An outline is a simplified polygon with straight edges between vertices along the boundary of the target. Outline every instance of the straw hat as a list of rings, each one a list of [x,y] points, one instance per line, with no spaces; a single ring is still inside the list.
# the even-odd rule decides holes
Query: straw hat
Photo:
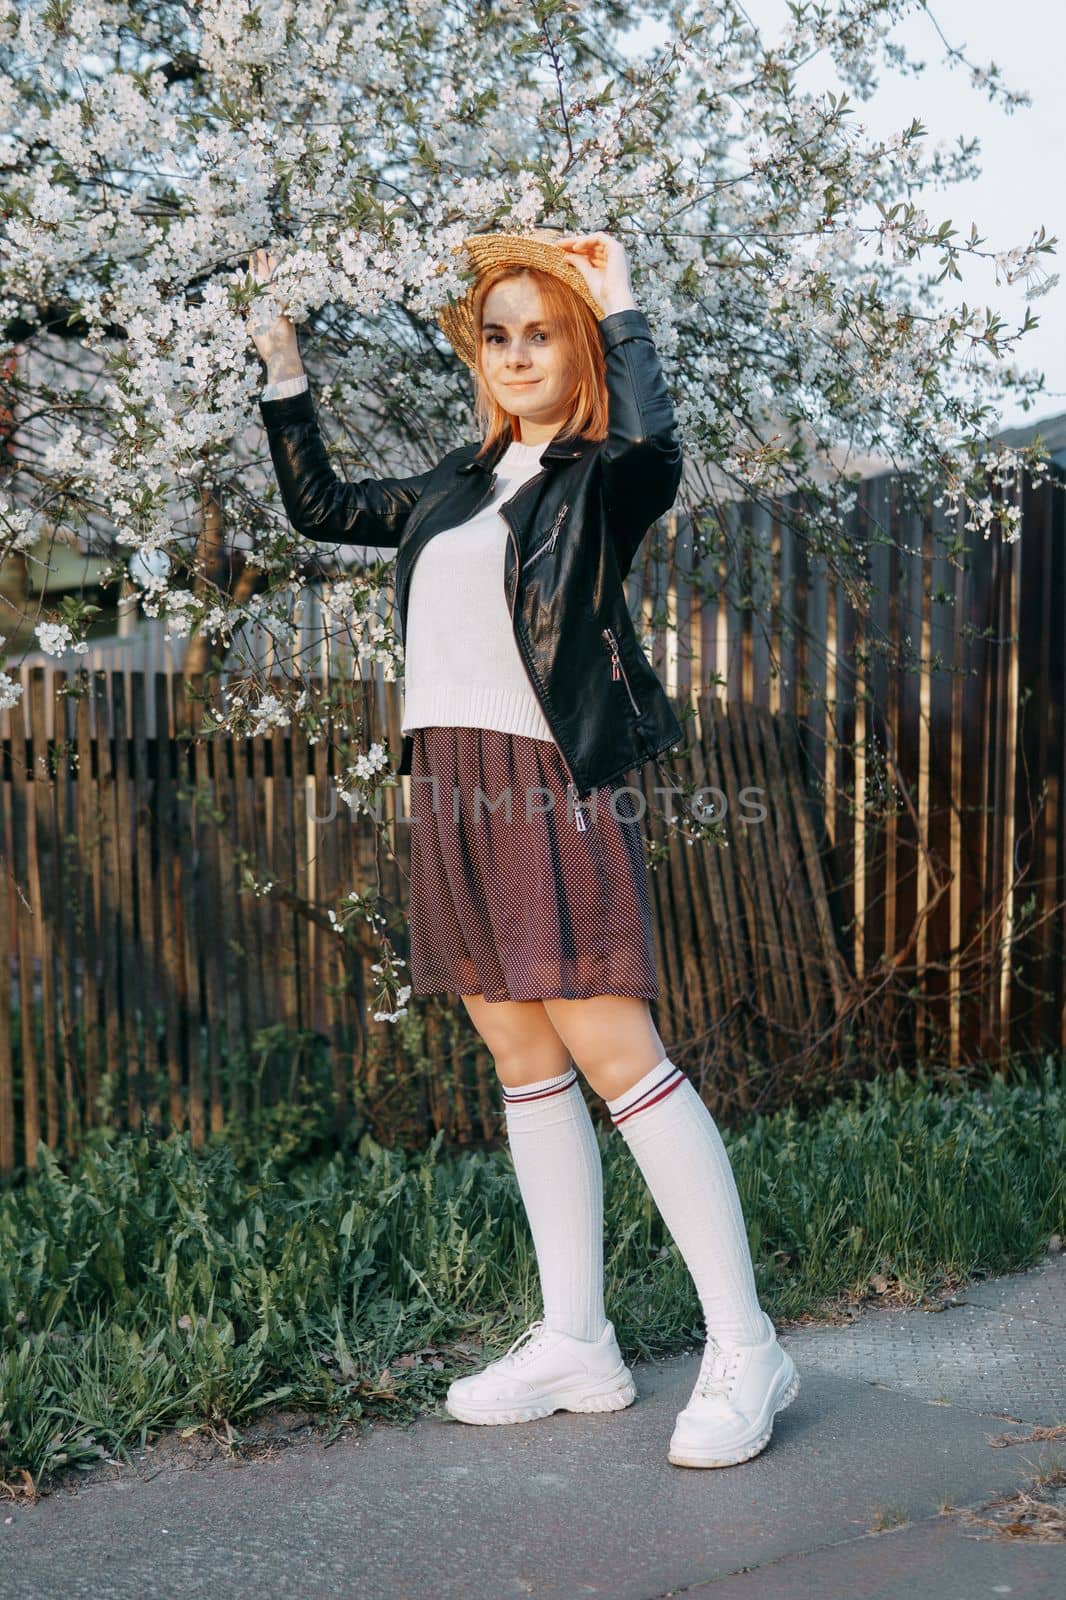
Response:
[[[473,371],[475,367],[478,330],[475,324],[473,302],[478,281],[489,269],[501,264],[517,267],[533,267],[552,274],[568,285],[591,309],[599,322],[605,313],[593,296],[583,275],[566,257],[553,240],[569,236],[560,229],[540,228],[529,234],[490,232],[469,235],[455,251],[465,250],[470,267],[476,275],[475,280],[461,300],[450,302],[437,312],[437,322],[465,364]]]

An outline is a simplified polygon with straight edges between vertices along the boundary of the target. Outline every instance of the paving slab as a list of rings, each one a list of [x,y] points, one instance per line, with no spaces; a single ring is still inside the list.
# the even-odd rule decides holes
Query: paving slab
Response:
[[[939,1518],[776,1562],[753,1572],[738,1574],[687,1591],[686,1600],[853,1600],[991,1600],[1005,1595],[1014,1600],[1060,1600],[1066,1590],[1066,1546],[974,1537],[963,1532],[951,1518]]]
[[[966,1285],[958,1291],[957,1298],[972,1304],[984,1306],[1009,1314],[1021,1315],[1029,1321],[1050,1323],[1060,1332],[1066,1323],[1066,1254],[1057,1253],[1044,1259],[1029,1270]]]
[[[941,1401],[1026,1422],[1066,1422],[1066,1255],[1055,1255],[1025,1273],[960,1288],[956,1304],[938,1312],[876,1311],[845,1327],[811,1326],[794,1330],[787,1341],[797,1365],[881,1384],[918,1399]]]

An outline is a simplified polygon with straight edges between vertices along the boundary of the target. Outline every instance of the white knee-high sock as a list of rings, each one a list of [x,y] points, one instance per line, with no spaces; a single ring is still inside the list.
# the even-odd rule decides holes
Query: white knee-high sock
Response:
[[[633,1154],[657,1206],[693,1278],[704,1315],[708,1336],[721,1345],[737,1346],[764,1342],[768,1332],[758,1299],[745,1224],[735,1180],[719,1130],[690,1080],[667,1057],[620,1096],[606,1101],[613,1122]]]
[[[547,1325],[584,1340],[598,1339],[606,1322],[603,1295],[603,1188],[601,1156],[592,1120],[573,1066],[559,1076],[517,1088],[502,1087],[508,1141],[535,1248]]]

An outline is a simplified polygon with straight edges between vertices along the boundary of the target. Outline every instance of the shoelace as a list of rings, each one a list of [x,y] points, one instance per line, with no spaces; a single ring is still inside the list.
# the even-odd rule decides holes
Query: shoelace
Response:
[[[699,1393],[707,1398],[715,1394],[726,1400],[730,1399],[735,1366],[740,1352],[715,1347],[710,1355],[710,1359],[704,1358],[697,1384]]]
[[[533,1343],[546,1328],[545,1319],[541,1318],[535,1320],[516,1337],[503,1356],[499,1358],[499,1363],[508,1362],[513,1365],[532,1352]],[[519,1351],[519,1346],[529,1340],[524,1350]]]

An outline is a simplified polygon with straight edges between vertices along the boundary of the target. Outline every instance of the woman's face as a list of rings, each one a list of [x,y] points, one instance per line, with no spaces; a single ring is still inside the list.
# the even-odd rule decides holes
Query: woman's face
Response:
[[[541,430],[560,427],[567,418],[573,386],[573,374],[566,343],[553,325],[534,279],[523,273],[494,284],[482,306],[481,357],[484,378],[501,408],[531,425],[522,432],[525,439],[532,432],[544,438]]]

